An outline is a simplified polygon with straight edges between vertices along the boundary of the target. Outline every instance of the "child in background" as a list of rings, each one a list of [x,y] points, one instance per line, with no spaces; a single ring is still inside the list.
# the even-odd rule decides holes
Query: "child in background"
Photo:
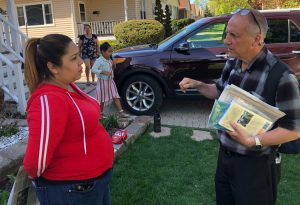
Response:
[[[113,100],[117,109],[119,117],[129,117],[129,115],[124,112],[121,105],[120,98],[115,83],[113,79],[113,62],[111,59],[111,57],[113,50],[109,43],[107,42],[106,42],[100,45],[100,53],[101,53],[100,57],[96,60],[93,66],[91,71],[96,74],[98,79],[96,89],[96,97],[98,101],[101,105],[102,118],[103,118],[107,117],[103,115],[103,113],[104,103]]]

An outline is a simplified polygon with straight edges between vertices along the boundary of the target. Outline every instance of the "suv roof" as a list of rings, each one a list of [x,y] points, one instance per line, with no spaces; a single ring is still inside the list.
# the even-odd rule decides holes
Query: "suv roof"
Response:
[[[263,13],[268,12],[300,12],[300,9],[296,8],[290,8],[288,9],[274,9],[260,10],[259,11]]]

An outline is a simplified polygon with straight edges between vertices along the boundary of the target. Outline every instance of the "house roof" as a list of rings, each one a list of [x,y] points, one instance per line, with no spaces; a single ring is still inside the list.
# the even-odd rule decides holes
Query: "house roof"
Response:
[[[180,3],[179,6],[180,9],[185,8],[187,9],[191,7],[190,1],[188,0],[180,0],[179,3]]]

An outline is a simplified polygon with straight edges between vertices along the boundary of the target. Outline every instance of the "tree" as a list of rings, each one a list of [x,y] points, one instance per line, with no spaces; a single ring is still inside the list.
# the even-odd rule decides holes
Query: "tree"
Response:
[[[227,1],[221,0],[210,0],[207,5],[210,12],[211,13],[214,15],[219,15],[227,13],[230,13],[234,11],[238,8],[250,8],[250,6],[247,2],[247,0],[225,0]]]
[[[204,15],[205,17],[209,17],[213,16],[212,13],[211,13],[209,8],[207,4],[204,11]]]
[[[171,19],[171,15],[170,10],[168,5],[165,6],[165,11],[164,24],[166,37],[170,36],[172,34]]]
[[[263,7],[263,0],[248,0],[248,4],[254,9],[261,10]]]
[[[283,3],[282,8],[299,8],[300,6],[300,2],[295,0],[287,0]]]
[[[300,6],[300,1],[298,0],[210,0],[207,5],[210,13],[214,15],[218,15],[232,12],[238,8],[251,8],[260,10],[262,9],[266,9],[287,8],[299,8]]]
[[[155,12],[154,10],[155,20],[156,20],[163,24],[164,15],[162,7],[161,2],[160,0],[156,0],[155,5]]]

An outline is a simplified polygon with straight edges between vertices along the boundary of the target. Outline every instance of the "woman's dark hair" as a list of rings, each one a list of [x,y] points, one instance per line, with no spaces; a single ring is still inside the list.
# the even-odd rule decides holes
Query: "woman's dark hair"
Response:
[[[49,34],[42,38],[33,38],[29,39],[26,43],[25,50],[25,79],[31,93],[35,90],[38,85],[43,81],[49,79],[49,77],[53,76],[47,66],[47,63],[50,62],[57,66],[62,66],[62,58],[66,53],[66,51],[72,39],[67,36],[60,34]]]
[[[85,27],[89,27],[91,30],[91,26],[89,24],[85,24],[83,25],[85,29]]]
[[[104,42],[104,43],[100,45],[100,51],[102,52],[106,52],[111,46],[108,42]]]

